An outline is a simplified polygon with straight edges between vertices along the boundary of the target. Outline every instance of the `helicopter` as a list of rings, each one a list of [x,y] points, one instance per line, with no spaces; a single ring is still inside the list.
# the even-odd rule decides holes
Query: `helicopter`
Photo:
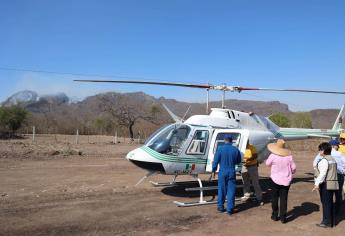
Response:
[[[207,89],[206,115],[194,115],[184,120],[173,113],[168,107],[163,104],[164,107],[173,119],[175,123],[165,125],[153,133],[146,141],[143,146],[129,152],[125,158],[135,165],[149,172],[136,184],[139,184],[148,177],[156,174],[173,175],[173,181],[166,183],[158,183],[151,181],[154,186],[169,186],[177,184],[176,179],[178,175],[190,175],[198,181],[200,187],[189,190],[200,190],[200,197],[198,202],[185,203],[176,201],[174,203],[181,207],[212,204],[216,201],[205,201],[203,197],[203,191],[215,189],[215,186],[211,187],[204,187],[201,180],[198,175],[212,173],[212,163],[216,152],[224,143],[224,136],[230,134],[233,138],[232,145],[237,147],[241,152],[243,157],[248,141],[257,148],[258,156],[258,161],[263,162],[268,156],[267,144],[274,142],[278,139],[291,140],[298,140],[312,138],[326,138],[337,137],[343,131],[342,127],[342,123],[345,113],[345,105],[342,106],[332,128],[326,129],[282,128],[273,123],[268,117],[261,116],[250,112],[246,112],[225,108],[224,104],[225,96],[225,92],[229,91],[234,92],[240,92],[244,90],[278,91],[291,92],[319,93],[338,94],[345,94],[345,92],[313,90],[297,89],[248,88],[237,86],[230,86],[222,85],[216,86],[208,84],[190,84],[165,82],[143,81],[113,80],[74,80],[80,82],[109,83],[121,83],[144,84],[185,87]],[[223,92],[221,108],[212,108],[209,114],[209,90],[219,90]],[[239,173],[241,170],[241,164],[236,169]]]

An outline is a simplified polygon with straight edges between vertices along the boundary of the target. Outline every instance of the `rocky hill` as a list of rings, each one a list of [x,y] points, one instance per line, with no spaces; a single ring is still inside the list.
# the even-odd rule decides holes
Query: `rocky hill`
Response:
[[[130,111],[134,112],[136,116],[147,117],[151,115],[152,108],[155,107],[155,122],[150,122],[146,119],[138,119],[135,123],[134,129],[138,132],[150,133],[161,125],[172,121],[167,113],[162,106],[162,103],[166,105],[176,114],[183,117],[190,106],[189,112],[186,114],[186,118],[195,114],[205,114],[205,103],[191,103],[178,101],[174,99],[167,99],[163,97],[157,98],[141,92],[131,93],[120,93],[110,92],[88,97],[81,101],[77,102],[71,103],[69,98],[63,93],[52,95],[47,95],[41,96],[32,91],[23,91],[13,95],[3,102],[4,107],[20,103],[32,114],[29,123],[37,126],[38,131],[45,133],[73,133],[77,127],[83,133],[114,133],[114,128],[120,132],[126,133],[126,130],[117,126],[114,121],[114,117],[107,112],[105,105],[118,112],[118,109],[122,107],[136,107]],[[289,110],[288,105],[275,101],[270,102],[239,100],[230,99],[225,101],[226,107],[247,112],[253,112],[262,115],[267,116],[274,113],[282,113],[290,116],[294,113]],[[310,111],[314,128],[328,128],[332,127],[338,113],[337,109],[319,109]],[[210,107],[220,107],[221,102],[210,102]]]

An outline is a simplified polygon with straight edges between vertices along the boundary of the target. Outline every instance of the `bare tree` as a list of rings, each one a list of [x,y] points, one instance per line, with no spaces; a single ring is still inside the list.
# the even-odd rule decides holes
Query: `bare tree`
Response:
[[[113,117],[115,122],[119,125],[127,128],[128,129],[131,140],[134,140],[134,135],[133,126],[140,120],[144,120],[156,124],[157,119],[157,114],[160,110],[157,105],[152,105],[142,103],[139,107],[138,103],[134,104],[130,104],[126,99],[115,94],[105,94],[104,96],[100,97],[102,105],[103,111],[109,113]]]

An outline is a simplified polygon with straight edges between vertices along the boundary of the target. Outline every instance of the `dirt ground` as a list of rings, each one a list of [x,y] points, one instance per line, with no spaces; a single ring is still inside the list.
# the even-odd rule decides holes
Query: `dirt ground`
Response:
[[[290,142],[298,169],[293,184],[290,189],[288,206],[289,214],[289,222],[285,225],[270,220],[271,210],[269,180],[269,169],[262,164],[259,168],[261,185],[264,191],[265,206],[258,206],[253,202],[237,204],[237,213],[231,216],[225,214],[217,213],[215,205],[181,208],[172,203],[176,200],[188,202],[198,200],[198,193],[184,192],[184,186],[157,188],[152,186],[147,180],[137,187],[133,186],[145,175],[145,171],[138,168],[127,161],[124,157],[128,151],[136,148],[139,144],[111,144],[113,137],[80,137],[79,144],[74,144],[74,136],[39,136],[33,144],[30,138],[19,140],[0,140],[0,235],[211,235],[345,235],[345,205],[338,225],[332,229],[321,229],[315,226],[321,218],[319,194],[311,192],[313,181],[311,164],[320,140],[297,142]],[[171,176],[158,176],[149,178],[155,181],[171,181]],[[209,199],[217,192],[210,190],[205,198]],[[177,180],[192,180],[187,175]],[[208,180],[208,175],[202,175],[203,180]],[[196,186],[194,183],[187,186]],[[238,189],[239,196],[242,190]]]

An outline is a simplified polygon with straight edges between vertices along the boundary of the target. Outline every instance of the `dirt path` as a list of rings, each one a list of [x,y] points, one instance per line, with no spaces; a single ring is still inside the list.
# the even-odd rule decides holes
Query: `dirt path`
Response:
[[[124,159],[125,154],[137,146],[125,144],[113,145],[109,143],[87,144],[87,143],[76,145],[50,142],[31,145],[29,140],[12,141],[0,141],[0,235],[210,235],[345,235],[345,212],[343,208],[342,221],[335,228],[326,230],[320,229],[315,226],[321,219],[319,196],[311,191],[313,184],[311,163],[315,153],[311,151],[310,145],[315,146],[317,142],[303,144],[307,151],[303,151],[301,144],[291,143],[295,148],[294,154],[298,169],[295,181],[290,190],[288,207],[291,221],[284,225],[270,220],[271,209],[269,191],[268,167],[260,166],[261,185],[266,193],[264,197],[266,204],[259,207],[250,202],[236,206],[239,212],[232,216],[216,213],[216,205],[186,208],[178,208],[171,201],[197,201],[197,194],[184,192],[184,187],[154,188],[147,181],[137,187],[133,186],[146,173]],[[171,177],[163,176],[155,176],[151,179],[158,181],[168,181]],[[66,154],[68,149],[81,151],[82,155],[73,152]],[[217,192],[210,192],[206,197],[210,198]],[[179,180],[190,180],[188,176]],[[209,176],[203,176],[204,180]]]

